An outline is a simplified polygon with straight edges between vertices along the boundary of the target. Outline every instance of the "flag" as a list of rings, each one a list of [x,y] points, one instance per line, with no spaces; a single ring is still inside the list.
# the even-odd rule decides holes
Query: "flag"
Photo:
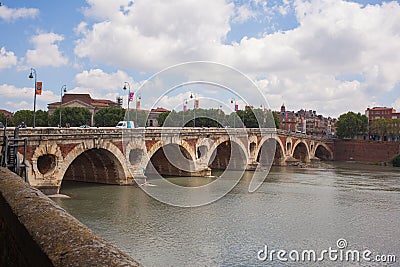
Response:
[[[42,82],[37,82],[36,85],[36,92],[35,90],[36,95],[41,95],[42,93]]]
[[[186,103],[183,107],[183,112],[186,112],[187,110],[187,108]]]
[[[235,112],[239,111],[238,110],[238,104],[235,104]]]
[[[194,104],[194,109],[198,109],[199,107],[199,99],[195,99]]]
[[[140,102],[140,98],[139,98],[136,103],[136,109],[139,110],[140,110],[140,106],[142,104]]]
[[[288,116],[288,113],[286,111],[285,113],[285,117],[287,120]]]
[[[133,101],[134,93],[135,92],[130,92],[129,95],[129,100],[127,101],[132,102]]]

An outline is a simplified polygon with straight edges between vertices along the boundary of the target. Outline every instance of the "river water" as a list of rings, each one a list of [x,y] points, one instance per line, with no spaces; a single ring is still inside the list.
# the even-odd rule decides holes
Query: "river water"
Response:
[[[367,260],[375,260],[375,256],[395,255],[398,261],[389,266],[399,266],[400,258],[400,169],[386,167],[345,163],[334,163],[332,169],[304,169],[292,167],[274,167],[261,187],[255,193],[247,193],[251,172],[246,172],[245,176],[233,190],[221,199],[211,204],[195,208],[182,208],[166,205],[151,198],[140,189],[132,186],[119,186],[81,183],[75,182],[63,182],[61,193],[69,195],[71,199],[54,199],[57,203],[99,235],[115,245],[145,266],[383,266],[375,262],[367,262]],[[363,254],[367,249],[373,254],[367,254],[357,263],[350,257],[340,259],[340,253],[345,256],[348,250],[356,250]],[[205,178],[180,178],[170,178],[175,183],[188,186],[192,184],[203,183]],[[315,250],[317,262],[308,260],[307,254],[302,258],[304,250]],[[271,256],[271,250],[286,250],[279,261],[276,253]],[[266,245],[268,249],[268,258],[262,261]],[[331,248],[332,252],[331,257],[322,251]],[[340,250],[337,243],[338,239],[346,239],[345,243],[340,243]],[[325,258],[320,263],[317,259]]]

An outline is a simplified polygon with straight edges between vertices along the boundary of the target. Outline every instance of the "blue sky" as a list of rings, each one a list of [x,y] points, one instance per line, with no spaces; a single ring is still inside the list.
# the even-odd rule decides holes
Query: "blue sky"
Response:
[[[36,68],[38,80],[43,81],[44,94],[38,97],[37,108],[46,109],[47,103],[59,100],[61,86],[66,84],[69,92],[89,93],[94,97],[114,100],[119,95],[123,95],[122,86],[125,81],[130,82],[133,91],[155,73],[169,66],[189,61],[212,61],[232,66],[250,77],[264,94],[273,109],[278,109],[284,102],[289,110],[312,109],[327,116],[336,116],[349,110],[363,112],[366,107],[379,105],[392,106],[400,110],[400,23],[400,1],[346,1],[334,0],[234,1],[214,0],[206,1],[184,0],[169,1],[155,0],[151,1],[99,0],[75,1],[1,1],[0,14],[0,25],[2,36],[0,43],[0,108],[12,111],[33,108],[33,82],[27,78],[31,67]],[[170,109],[178,106],[189,95],[183,91],[163,99],[158,104]],[[227,102],[230,96],[223,93],[215,94],[200,89],[195,93],[204,98],[216,97]],[[143,92],[142,107],[148,108],[155,104],[152,92]],[[257,98],[249,96],[247,102],[256,106],[260,104]],[[206,107],[208,102],[203,100],[201,106]]]

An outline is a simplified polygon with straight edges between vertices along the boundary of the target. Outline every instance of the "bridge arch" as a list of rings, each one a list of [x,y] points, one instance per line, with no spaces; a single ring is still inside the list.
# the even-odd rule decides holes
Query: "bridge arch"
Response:
[[[261,163],[263,162],[267,162],[269,159],[266,158],[266,154],[264,153],[263,152],[263,146],[267,144],[269,143],[267,142],[275,141],[275,151],[273,165],[284,165],[285,159],[285,148],[281,140],[278,136],[265,136],[260,142],[256,151],[257,162]]]
[[[214,143],[210,152],[207,165],[212,169],[224,170],[229,167],[229,169],[234,169],[243,170],[246,168],[248,159],[248,152],[246,148],[240,140],[238,139],[226,137],[227,138],[221,138],[216,142]]]
[[[154,174],[167,175],[190,176],[195,170],[194,161],[195,159],[188,143],[186,142],[174,143],[172,142],[164,144],[160,141],[153,145],[149,151],[148,158],[145,169],[145,175]]]
[[[310,162],[310,151],[308,146],[306,142],[302,140],[297,140],[293,146],[292,151],[293,149],[292,156],[292,157],[302,162]]]
[[[315,145],[314,156],[320,159],[321,160],[333,160],[333,152],[325,143],[319,142]]]
[[[63,180],[72,180],[88,182],[92,182],[112,184],[123,184],[128,183],[127,179],[131,176],[127,167],[123,153],[113,143],[100,140],[95,141],[97,142],[86,141],[75,146],[67,155],[64,160],[63,165],[60,171],[60,178],[61,176],[60,185]]]

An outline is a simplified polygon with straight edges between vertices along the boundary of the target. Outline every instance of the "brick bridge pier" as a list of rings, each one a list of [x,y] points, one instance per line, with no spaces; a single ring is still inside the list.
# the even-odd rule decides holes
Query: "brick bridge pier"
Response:
[[[235,129],[213,128],[140,128],[127,130],[111,128],[73,129],[43,128],[28,129],[20,129],[20,138],[28,137],[27,159],[28,171],[28,180],[30,184],[49,194],[58,193],[63,180],[69,180],[113,184],[134,184],[134,178],[141,177],[155,171],[163,175],[190,176],[205,176],[210,175],[212,169],[224,169],[229,164],[231,153],[240,155],[234,159],[234,166],[251,170],[258,165],[273,160],[274,165],[283,165],[295,161],[308,162],[316,160],[333,160],[333,141],[314,137],[306,135],[266,129]],[[268,159],[263,156],[263,147],[273,143],[275,147],[275,154],[273,159]],[[11,128],[8,135],[12,135]],[[164,153],[169,150],[173,153]]]

